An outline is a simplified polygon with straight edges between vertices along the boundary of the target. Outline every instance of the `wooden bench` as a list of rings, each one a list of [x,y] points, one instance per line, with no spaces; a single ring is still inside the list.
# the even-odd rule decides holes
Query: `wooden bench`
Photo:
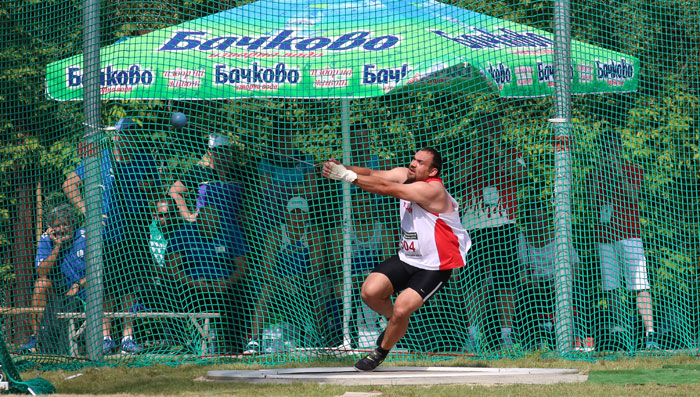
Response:
[[[10,315],[30,313],[40,313],[44,311],[44,308],[34,307],[0,307],[0,316],[5,316]]]
[[[211,320],[221,317],[220,313],[215,312],[193,313],[161,312],[105,312],[104,316],[111,319],[115,319],[128,318],[132,319],[143,318],[175,318],[189,320],[195,328],[201,337],[201,349],[200,353],[204,355],[213,341],[214,334],[211,331]],[[58,312],[55,317],[68,321],[68,338],[70,357],[79,357],[78,339],[85,330],[85,323],[86,313],[80,312]],[[32,313],[41,313],[45,309],[36,307],[0,307],[0,316],[5,316]]]
[[[104,316],[111,319],[130,318],[130,319],[143,318],[171,318],[188,319],[193,325],[201,337],[201,354],[205,356],[212,341],[213,335],[211,331],[211,320],[220,317],[220,313],[213,312],[199,313],[154,312],[105,312]],[[79,312],[56,313],[57,318],[68,320],[68,328],[69,350],[71,357],[79,357],[78,342],[78,338],[85,330],[85,323],[86,313]]]

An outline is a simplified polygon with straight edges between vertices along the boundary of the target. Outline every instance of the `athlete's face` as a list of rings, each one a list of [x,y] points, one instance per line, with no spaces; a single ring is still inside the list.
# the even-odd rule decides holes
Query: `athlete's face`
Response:
[[[424,181],[431,177],[437,176],[437,169],[432,166],[433,155],[431,153],[424,151],[418,151],[415,155],[409,166],[407,182],[411,183],[417,181]]]

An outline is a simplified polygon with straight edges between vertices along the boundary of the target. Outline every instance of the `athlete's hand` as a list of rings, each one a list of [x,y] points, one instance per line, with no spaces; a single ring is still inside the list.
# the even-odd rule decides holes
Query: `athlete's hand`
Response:
[[[357,178],[357,174],[353,171],[349,170],[344,166],[340,163],[333,159],[331,159],[325,163],[322,172],[322,176],[331,179],[344,181],[349,183],[353,183]]]

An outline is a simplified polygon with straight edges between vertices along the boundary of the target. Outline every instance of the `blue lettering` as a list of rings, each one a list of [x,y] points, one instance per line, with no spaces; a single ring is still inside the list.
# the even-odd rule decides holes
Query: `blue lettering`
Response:
[[[281,32],[263,49],[274,49],[283,43],[293,32],[292,30],[285,30]]]
[[[487,67],[487,71],[491,76],[496,83],[500,85],[506,84],[510,82],[512,78],[510,69],[499,62],[498,66],[494,67],[489,61],[489,66]]]
[[[546,82],[553,81],[554,77],[554,67],[550,64],[544,64],[540,62],[537,62],[537,66],[538,82]]]
[[[214,68],[215,74],[214,72],[215,80],[214,82],[216,85],[225,84],[228,82],[228,78],[226,76],[225,72],[222,72],[222,69],[225,69],[226,65],[215,65]]]
[[[361,45],[365,42],[365,37],[369,35],[370,32],[362,31],[354,32],[345,34],[339,38],[326,49],[333,51],[346,50],[350,49],[355,48]]]
[[[302,51],[307,51],[319,49],[323,48],[330,44],[331,40],[327,38],[321,37],[317,37],[315,38],[311,38],[304,40],[300,42],[296,45],[296,49]]]
[[[289,51],[311,51],[325,49],[332,51],[342,51],[360,48],[370,51],[382,51],[396,46],[400,41],[399,36],[387,35],[371,38],[371,31],[357,31],[346,33],[335,39],[321,36],[313,37],[296,37],[293,30],[283,30],[274,37],[268,36],[252,37],[246,36],[240,37],[232,36],[206,37],[207,33],[202,31],[178,31],[160,47],[158,51],[185,51],[190,50],[209,51],[214,50],[225,51],[230,50],[232,46],[242,47],[250,51],[261,49],[269,50],[274,49]]]
[[[376,74],[371,71],[375,68],[375,65],[364,65],[363,69],[363,73],[362,84],[372,84],[376,82],[377,78]]]
[[[603,63],[597,60],[596,59],[597,75],[598,79],[603,79],[622,80],[629,79],[634,77],[634,66],[630,64],[623,58],[619,63],[611,59],[608,63]]]
[[[200,45],[200,41],[186,38],[190,35],[204,35],[206,32],[196,31],[179,31],[167,42],[158,50],[161,51],[171,51],[190,50],[195,48]],[[181,46],[181,42],[185,44],[184,46]]]
[[[68,77],[67,75],[67,79],[68,87],[78,87],[82,85],[82,73],[80,68],[76,67],[69,67],[67,71]]]
[[[260,48],[269,38],[268,36],[264,36],[251,41],[254,39],[250,37],[242,37],[236,45],[239,47],[247,47],[248,50],[256,50]]]
[[[109,65],[100,70],[100,87],[119,86],[128,86],[132,87],[140,85],[148,86],[152,84],[154,80],[154,76],[152,70],[142,70],[139,65],[131,65],[124,69],[114,69],[113,65]],[[82,70],[78,67],[68,67],[66,71],[66,75],[68,87],[82,87]]]
[[[409,74],[409,64],[404,64],[401,68],[385,69],[378,69],[375,73],[376,65],[371,64],[363,66],[362,84],[387,84],[391,82],[398,83]]]
[[[381,36],[368,41],[363,46],[364,50],[379,51],[392,47],[399,42],[398,37],[394,36]]]
[[[229,49],[238,39],[238,37],[218,37],[205,41],[199,48],[204,51],[211,50],[216,50],[225,51]]]
[[[286,83],[295,84],[299,82],[301,76],[299,71],[295,69],[287,70],[286,65],[280,62],[272,68],[263,68],[257,63],[253,63],[249,68],[233,68],[229,69],[226,65],[220,64],[214,66],[214,85],[237,84],[241,83],[250,84],[271,83],[284,84]]]

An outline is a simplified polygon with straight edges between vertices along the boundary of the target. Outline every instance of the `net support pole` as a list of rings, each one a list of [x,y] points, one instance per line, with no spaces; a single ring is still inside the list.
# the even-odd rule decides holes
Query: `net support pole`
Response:
[[[87,355],[90,360],[99,361],[103,359],[102,344],[103,294],[102,287],[102,215],[101,202],[102,198],[101,177],[101,155],[100,144],[102,136],[101,119],[99,31],[100,27],[100,0],[83,0],[83,66],[83,86],[85,123],[84,140],[88,149],[85,161],[84,197],[86,208],[86,274],[87,278],[86,293],[87,297],[86,320]]]
[[[556,303],[555,328],[558,354],[566,354],[573,348],[573,305],[572,301],[573,275],[570,250],[572,246],[571,209],[571,191],[572,169],[570,148],[572,140],[571,127],[571,85],[573,78],[571,55],[571,39],[570,0],[554,0],[554,57],[555,99],[554,103],[556,118],[550,119],[554,130],[555,184],[554,202],[555,208],[555,235],[556,253],[555,293]]]
[[[342,208],[343,244],[342,260],[343,280],[342,298],[343,304],[343,346],[350,347],[350,325],[352,314],[352,302],[353,286],[351,270],[352,256],[352,245],[351,234],[353,229],[352,220],[352,211],[351,188],[350,184],[342,183],[342,195],[343,199]],[[341,98],[341,117],[342,147],[343,151],[342,164],[351,164],[350,119],[350,107],[348,98]]]

